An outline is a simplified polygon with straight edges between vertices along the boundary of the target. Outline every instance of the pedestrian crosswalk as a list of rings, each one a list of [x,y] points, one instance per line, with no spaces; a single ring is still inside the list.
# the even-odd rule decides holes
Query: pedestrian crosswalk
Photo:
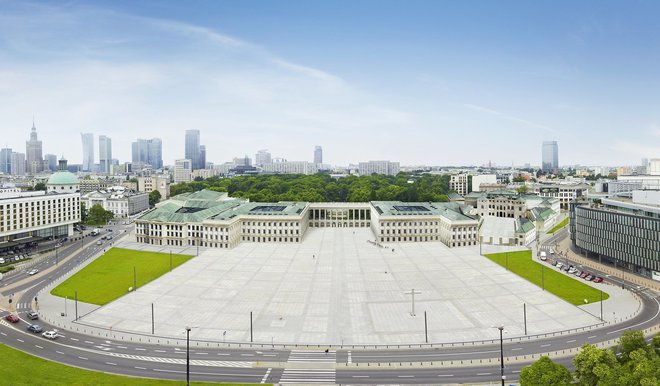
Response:
[[[336,351],[331,351],[326,352],[324,351],[312,351],[296,350],[292,350],[289,355],[288,362],[325,363],[336,363]]]
[[[284,370],[279,382],[281,384],[335,384],[335,369],[290,369],[288,368]]]
[[[314,351],[292,350],[287,361],[289,364],[284,370],[279,382],[281,384],[335,384],[336,374],[334,366],[336,362],[336,351]],[[303,368],[299,366],[304,363],[311,364],[318,368]]]

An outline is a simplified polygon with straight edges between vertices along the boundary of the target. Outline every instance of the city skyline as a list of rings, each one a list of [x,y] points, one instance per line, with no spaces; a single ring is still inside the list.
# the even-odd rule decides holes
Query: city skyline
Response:
[[[3,2],[3,13],[0,17],[0,45],[4,53],[0,71],[0,93],[3,103],[4,146],[22,154],[34,113],[44,153],[63,155],[72,163],[82,163],[81,146],[71,147],[81,131],[112,137],[114,159],[131,160],[131,143],[137,138],[162,138],[164,163],[171,165],[185,156],[181,138],[186,130],[201,130],[208,162],[220,163],[266,148],[275,156],[311,162],[310,149],[322,143],[327,164],[344,165],[368,159],[387,159],[409,165],[541,164],[538,145],[549,138],[562,144],[561,165],[636,165],[640,159],[660,156],[660,119],[655,112],[659,31],[652,17],[660,8],[656,3],[625,4],[620,2],[591,2],[558,4],[513,2],[508,4],[432,2],[419,1],[413,6],[392,2],[328,3],[202,2],[198,8],[176,3],[101,2],[72,4]]]

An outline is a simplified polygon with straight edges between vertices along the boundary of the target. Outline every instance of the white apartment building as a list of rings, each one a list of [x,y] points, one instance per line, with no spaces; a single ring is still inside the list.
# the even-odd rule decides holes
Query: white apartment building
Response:
[[[192,161],[189,159],[179,159],[175,161],[174,178],[174,183],[190,182],[192,179]]]
[[[482,191],[481,186],[483,184],[497,184],[497,175],[493,174],[485,174],[481,175],[476,175],[472,176],[472,190],[473,192],[477,192]]]
[[[570,202],[575,199],[587,196],[589,186],[584,184],[532,184],[528,185],[530,193],[538,194],[540,196],[558,198],[560,201],[560,205],[562,209],[568,209]]]
[[[273,163],[262,164],[262,171],[269,173],[296,174],[303,174],[308,175],[317,173],[319,165],[310,162],[304,161],[289,161],[275,162],[278,160],[276,158]]]
[[[358,165],[358,171],[359,175],[364,176],[368,176],[374,174],[395,175],[399,173],[400,169],[399,162],[381,161],[369,161],[367,162],[360,162]]]
[[[450,176],[449,188],[462,196],[468,195],[468,174],[454,174]]]

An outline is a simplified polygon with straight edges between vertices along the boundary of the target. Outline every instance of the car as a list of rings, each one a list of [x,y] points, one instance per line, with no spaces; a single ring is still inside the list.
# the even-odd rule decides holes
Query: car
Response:
[[[38,273],[39,271],[39,270],[35,268],[36,269],[32,269],[27,272],[28,275],[34,275]]]
[[[584,271],[577,270],[574,272],[575,276],[578,276],[579,277],[582,273]]]
[[[49,330],[51,331],[47,331],[42,334],[43,337],[53,340],[57,338],[58,336],[58,332],[55,330]]]
[[[584,277],[585,280],[590,281],[594,278],[593,277],[592,275],[586,275],[588,276]]]
[[[545,252],[541,252],[540,256],[540,260],[542,261],[546,261],[547,260],[547,256],[546,256]]]
[[[555,253],[554,249],[550,248],[549,251],[551,255],[554,255]]]
[[[5,259],[6,258],[0,258],[0,264],[4,264],[6,262]]]
[[[562,268],[563,264],[564,263],[558,262],[557,261],[556,267],[560,269]]]
[[[589,274],[589,273],[585,271],[584,271],[580,274],[580,278],[584,278],[590,275]]]
[[[103,244],[103,242],[99,240],[100,241],[97,241],[96,245],[100,245],[99,246]]]
[[[31,332],[37,333],[41,333],[43,330],[41,326],[36,324],[32,324],[28,326],[27,330]]]
[[[569,274],[574,274],[577,270],[576,268],[571,266],[568,271]]]
[[[563,270],[567,272],[571,269],[570,268],[568,265],[564,265],[562,268],[562,270]]]
[[[556,266],[561,263],[557,260],[556,259],[553,263],[553,266]]]
[[[595,283],[599,283],[603,282],[603,278],[601,277],[597,277],[592,281]]]
[[[31,320],[37,320],[38,318],[38,313],[34,311],[31,311],[27,313],[27,317]]]
[[[9,315],[5,316],[5,320],[6,320],[12,323],[16,323],[20,320],[17,315],[13,314],[7,314]]]

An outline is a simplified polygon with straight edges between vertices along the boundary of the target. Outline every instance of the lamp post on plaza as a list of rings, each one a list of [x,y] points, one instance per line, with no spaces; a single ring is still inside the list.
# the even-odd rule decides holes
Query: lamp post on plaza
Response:
[[[503,355],[503,334],[504,326],[498,326],[496,327],[499,331],[500,335],[500,364],[501,386],[505,386],[504,366]]]
[[[190,370],[189,361],[190,363],[189,356],[189,337],[192,327],[185,326],[186,332],[186,386],[190,386]]]

